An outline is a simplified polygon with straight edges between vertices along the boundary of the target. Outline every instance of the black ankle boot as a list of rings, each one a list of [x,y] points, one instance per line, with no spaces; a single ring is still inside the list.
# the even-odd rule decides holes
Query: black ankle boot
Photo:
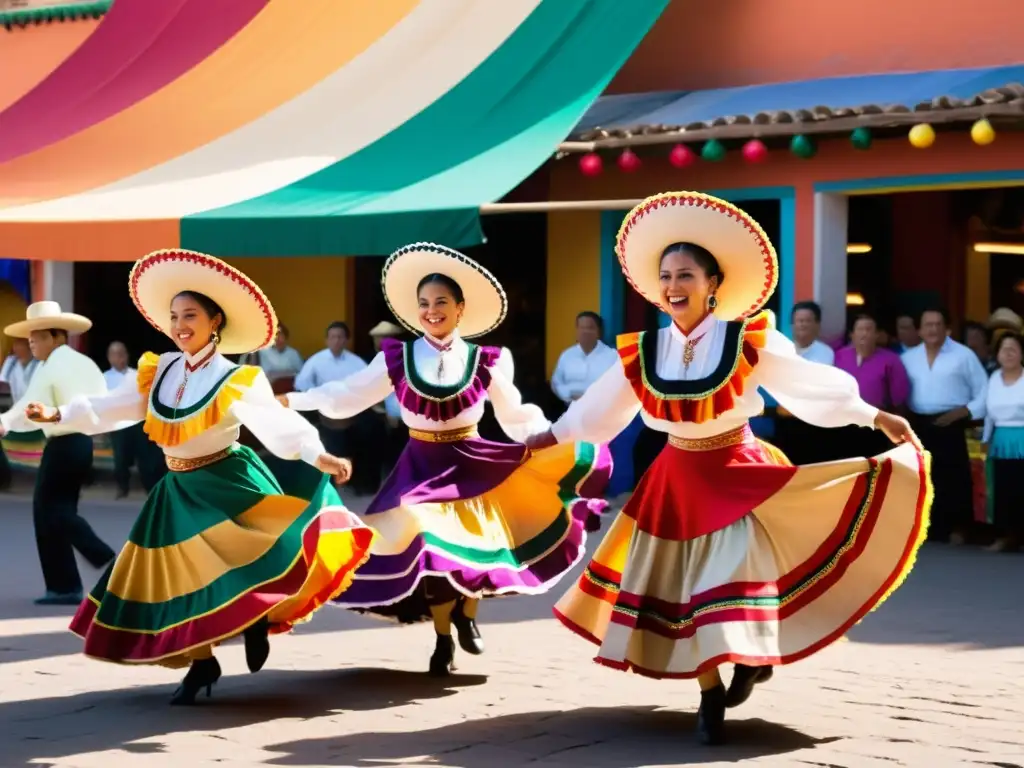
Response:
[[[441,677],[448,676],[455,669],[454,662],[454,655],[455,645],[451,636],[438,634],[434,651],[430,659],[429,672],[430,676]]]
[[[260,621],[246,629],[243,634],[245,646],[245,652],[248,669],[253,673],[260,671],[264,665],[269,655],[270,649],[268,633],[269,633],[269,622],[265,616]]]
[[[698,737],[703,745],[718,745],[724,743],[724,724],[726,691],[723,685],[719,685],[714,688],[701,693],[701,703],[698,711],[697,726]]]
[[[773,675],[773,666],[751,666],[740,664],[735,664],[734,673],[727,692],[725,706],[731,708],[741,705],[748,700],[755,686],[771,679]]]
[[[194,661],[170,701],[170,705],[194,705],[197,694],[205,687],[208,699],[212,694],[212,686],[221,678],[221,668],[216,658],[211,658]]]
[[[463,613],[464,600],[460,600],[452,611],[451,620],[457,631],[459,646],[466,652],[473,655],[479,655],[483,653],[485,648],[481,635],[474,619],[468,617]]]

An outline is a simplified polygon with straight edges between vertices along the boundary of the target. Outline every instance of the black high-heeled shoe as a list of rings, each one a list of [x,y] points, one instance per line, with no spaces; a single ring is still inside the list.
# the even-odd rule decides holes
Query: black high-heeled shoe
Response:
[[[454,661],[454,654],[455,646],[454,641],[450,635],[442,635],[438,634],[434,651],[430,659],[429,670],[429,675],[437,677],[442,677],[449,676],[455,668]]]
[[[221,678],[221,668],[216,658],[211,658],[194,661],[170,701],[170,705],[193,705],[198,693],[205,687],[207,698],[212,696],[212,686]]]
[[[269,655],[270,650],[269,637],[269,620],[265,617],[245,630],[243,634],[245,646],[245,652],[248,669],[253,673],[260,671],[263,667]]]
[[[725,740],[724,727],[726,691],[722,684],[701,693],[701,703],[698,711],[697,724],[698,737],[702,744],[709,746],[722,744]]]
[[[464,599],[458,602],[452,612],[451,619],[453,625],[457,631],[459,646],[466,652],[473,655],[479,655],[485,652],[485,646],[474,618],[467,617],[463,611]]]
[[[773,675],[773,666],[751,666],[740,664],[735,664],[734,673],[726,695],[725,706],[730,709],[742,704],[748,700],[752,693],[755,686],[771,679]]]

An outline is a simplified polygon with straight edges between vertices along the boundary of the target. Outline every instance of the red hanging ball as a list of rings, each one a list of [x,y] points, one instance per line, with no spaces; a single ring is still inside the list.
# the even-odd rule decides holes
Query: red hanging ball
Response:
[[[676,144],[669,153],[669,161],[675,168],[685,168],[695,163],[698,157],[690,148],[683,144]]]
[[[579,161],[579,169],[585,176],[592,177],[596,176],[602,173],[603,169],[603,162],[601,156],[596,153],[589,153],[582,156]]]
[[[624,173],[632,173],[638,170],[642,164],[640,159],[631,149],[627,149],[622,152],[617,161],[618,166]]]
[[[761,163],[768,159],[769,151],[765,144],[756,138],[746,142],[742,148],[742,156],[747,162],[754,163]]]

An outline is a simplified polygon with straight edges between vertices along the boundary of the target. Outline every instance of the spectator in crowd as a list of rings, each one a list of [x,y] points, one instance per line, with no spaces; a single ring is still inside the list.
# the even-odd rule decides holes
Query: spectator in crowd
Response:
[[[776,406],[775,442],[794,464],[805,464],[837,458],[838,446],[835,430],[821,428],[805,423],[794,417],[784,407]],[[796,303],[791,313],[792,336],[798,354],[808,360],[830,366],[834,363],[835,353],[830,346],[819,339],[822,309],[815,301],[804,301]]]
[[[379,476],[382,468],[385,473],[390,472],[409,439],[408,429],[401,417],[401,408],[396,394],[392,391],[383,402],[375,406],[373,410],[378,422],[378,427],[386,437],[384,441],[374,441],[375,454],[371,459],[377,467],[376,471]],[[380,353],[385,339],[399,340],[406,334],[402,327],[388,321],[382,321],[370,330],[375,353]],[[360,461],[367,461],[366,453],[360,453]]]
[[[834,361],[834,351],[829,345],[819,339],[822,314],[821,306],[813,301],[803,301],[795,304],[791,314],[791,320],[793,340],[798,354],[806,359],[827,365],[832,365]]]
[[[963,343],[976,354],[988,374],[993,373],[999,366],[991,351],[991,335],[989,331],[983,324],[973,321],[968,321],[964,324],[963,337]]]
[[[38,365],[38,361],[33,358],[27,339],[15,338],[12,342],[11,354],[5,359],[0,367],[0,391],[6,390],[10,397],[12,403],[21,400],[29,384],[33,373]],[[13,480],[11,468],[2,444],[0,444],[0,491],[9,489]]]
[[[273,345],[256,353],[257,363],[263,370],[273,385],[278,381],[286,380],[283,391],[288,391],[292,389],[294,379],[302,369],[304,364],[303,358],[297,350],[289,345],[290,334],[288,328],[283,323],[278,326],[276,337]],[[276,392],[280,387],[274,386]]]
[[[917,325],[917,321],[915,317],[906,313],[901,313],[896,318],[897,351],[901,354],[912,348],[916,347],[921,341]]]
[[[130,490],[130,471],[135,461],[135,450],[138,443],[138,432],[142,430],[142,424],[137,424],[130,427],[110,433],[109,437],[113,453],[114,471],[118,499],[126,497]],[[126,385],[134,386],[137,371],[129,366],[129,357],[127,347],[120,341],[112,341],[108,348],[107,357],[109,368],[103,373],[107,388],[110,392]]]
[[[934,308],[923,311],[920,321],[920,333],[923,343],[905,352],[901,358],[911,383],[909,404],[911,424],[927,450],[932,453],[932,475],[935,494],[931,514],[930,539],[957,544],[964,543],[972,525],[972,477],[965,431],[971,422],[984,418],[988,377],[977,356],[971,350],[949,337],[949,317],[946,309]]]
[[[362,414],[350,419],[339,420],[331,419],[321,414],[319,420],[321,438],[328,453],[353,462],[353,472],[350,487],[359,495],[374,493],[379,485],[379,477],[374,476],[375,471],[379,473],[379,467],[368,467],[366,462],[359,464],[357,446],[378,438],[374,433],[374,419],[368,414]],[[333,381],[342,381],[353,374],[366,368],[367,362],[347,349],[351,340],[349,327],[344,321],[334,321],[328,327],[326,333],[326,348],[312,355],[303,365],[294,383],[295,390],[302,392]]]
[[[577,315],[575,323],[577,343],[561,353],[552,376],[551,385],[553,392],[566,407],[573,401],[577,399],[606,371],[618,362],[618,353],[602,341],[604,330],[604,322],[600,315],[591,311],[583,311]]]
[[[1024,540],[1024,366],[1024,342],[1019,334],[1008,332],[1000,337],[995,352],[999,367],[991,376],[987,390],[985,424],[982,441],[987,447],[987,470],[991,481],[988,496],[989,518],[995,527],[997,538],[991,549],[998,551],[1017,549]]]
[[[854,321],[851,336],[851,343],[836,352],[835,365],[849,373],[857,380],[861,398],[871,405],[888,412],[901,413],[905,408],[910,389],[909,379],[899,356],[878,343],[878,323],[871,314],[862,313]],[[869,428],[850,426],[833,432],[837,433],[836,445],[842,447],[842,452],[846,457],[859,456],[875,456],[889,449],[889,442],[884,434]]]

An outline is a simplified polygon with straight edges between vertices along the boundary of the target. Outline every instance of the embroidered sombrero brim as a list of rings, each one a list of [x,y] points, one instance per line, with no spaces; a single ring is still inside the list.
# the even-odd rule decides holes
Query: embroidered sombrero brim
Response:
[[[173,249],[154,252],[136,262],[129,276],[129,291],[134,304],[149,323],[162,332],[169,335],[170,307],[173,298],[182,291],[194,291],[208,296],[224,310],[227,320],[218,348],[223,354],[243,354],[267,347],[274,340],[277,330],[277,318],[270,302],[257,285],[239,270],[217,258],[193,251]]]
[[[624,276],[642,296],[663,309],[660,293],[659,260],[665,248],[675,242],[691,242],[703,247],[715,256],[724,275],[723,283],[716,294],[717,306],[715,313],[720,318],[731,320],[749,316],[762,309],[776,287],[778,279],[778,262],[775,250],[762,228],[746,213],[728,202],[702,193],[682,191],[663,193],[646,199],[628,213],[618,233],[617,252]]]
[[[483,335],[495,329],[506,316],[508,304],[505,293],[497,279],[487,270],[464,254],[444,246],[421,242],[406,246],[396,251],[387,259],[382,272],[382,287],[389,308],[402,325],[415,333],[422,334],[424,330],[419,322],[419,305],[417,287],[421,279],[428,275],[438,273],[448,276],[459,284],[464,294],[465,306],[458,333],[465,339]]]

